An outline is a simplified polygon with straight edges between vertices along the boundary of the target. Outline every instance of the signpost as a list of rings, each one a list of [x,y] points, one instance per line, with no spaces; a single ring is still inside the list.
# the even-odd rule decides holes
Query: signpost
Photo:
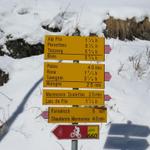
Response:
[[[99,137],[99,126],[97,125],[60,125],[56,127],[52,132],[58,139],[98,139]]]
[[[64,63],[44,62],[44,74],[43,87],[47,89],[43,89],[43,105],[70,105],[73,107],[49,107],[47,111],[42,112],[41,116],[45,119],[48,119],[48,123],[72,123],[72,125],[59,125],[52,131],[55,136],[59,139],[72,139],[71,150],[78,150],[78,139],[99,139],[99,126],[93,125],[78,125],[78,123],[98,123],[107,121],[107,110],[104,106],[104,101],[107,100],[107,101],[112,98],[108,95],[104,95],[104,81],[108,81],[112,78],[109,72],[105,73],[105,69],[104,64],[80,64],[78,60],[91,61],[105,61],[105,54],[109,54],[112,48],[108,45],[105,45],[105,41],[104,37],[95,37],[68,36],[49,35],[45,36],[44,55],[44,60],[73,60],[73,63]],[[52,90],[47,88],[54,88],[71,88],[74,90],[59,90],[58,89]],[[77,90],[80,88],[91,88],[96,90]],[[98,107],[102,105],[104,107]]]
[[[93,122],[97,123],[102,122],[106,122],[107,120],[107,112],[106,108],[91,108],[71,107],[49,107],[48,112],[48,122],[51,123],[84,123],[89,122],[93,123]]]
[[[43,90],[43,104],[46,105],[75,105],[96,106],[94,105],[100,106],[104,106],[104,91],[102,90],[49,90],[45,89],[47,90]]]
[[[66,60],[86,60],[100,61],[104,61],[105,56],[104,53],[104,41],[105,41],[104,37],[98,37],[74,36],[56,36],[50,35],[52,36],[47,35],[45,38],[44,59]]]
[[[104,89],[104,64],[81,64],[73,63],[75,64],[65,63],[57,63],[45,62],[44,65],[44,87],[62,87],[81,88],[93,88]]]

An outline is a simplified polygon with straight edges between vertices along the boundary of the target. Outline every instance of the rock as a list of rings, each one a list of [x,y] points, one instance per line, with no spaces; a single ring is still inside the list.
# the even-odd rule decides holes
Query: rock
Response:
[[[81,36],[81,31],[77,28],[75,28],[73,32],[73,33],[70,34],[68,33],[67,32],[65,36]]]
[[[0,56],[4,56],[5,53],[2,51],[3,46],[1,44],[0,47]]]
[[[8,126],[5,122],[4,124],[0,125],[0,136],[3,135],[8,132]]]
[[[90,32],[89,36],[99,36],[95,33],[94,33]]]
[[[3,86],[3,84],[8,82],[9,78],[9,74],[6,73],[0,69],[0,86]]]
[[[133,40],[136,38],[138,38],[144,40],[150,40],[150,22],[148,17],[144,17],[146,18],[144,20],[140,22],[136,22],[136,20],[135,18],[123,20],[121,19],[116,19],[112,17],[111,17],[103,22],[106,24],[106,30],[105,28],[104,33],[105,37],[114,38],[119,38],[121,40],[126,40],[124,39]]]
[[[58,26],[54,27],[50,27],[49,25],[42,25],[42,28],[51,32],[61,32],[61,28],[57,27]]]
[[[74,32],[73,31],[72,36],[81,36],[81,32],[77,27]]]
[[[18,39],[14,40],[8,40],[5,44],[9,52],[9,54],[8,55],[14,58],[22,58],[31,56],[35,55],[39,55],[44,53],[44,45],[40,43],[39,43],[32,45],[28,43],[23,39]]]

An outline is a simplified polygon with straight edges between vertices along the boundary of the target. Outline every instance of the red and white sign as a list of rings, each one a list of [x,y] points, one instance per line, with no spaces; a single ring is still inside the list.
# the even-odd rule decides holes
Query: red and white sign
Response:
[[[56,127],[52,132],[58,139],[98,139],[99,137],[99,126],[95,125],[60,125]]]

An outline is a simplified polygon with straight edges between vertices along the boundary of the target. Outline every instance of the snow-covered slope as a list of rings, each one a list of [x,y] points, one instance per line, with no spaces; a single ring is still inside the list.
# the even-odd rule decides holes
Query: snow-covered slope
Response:
[[[131,18],[135,16],[137,20],[142,20],[146,16],[150,16],[150,12],[149,8],[150,4],[150,1],[146,0],[141,1],[131,0],[107,0],[103,1],[93,0],[61,0],[28,0],[24,1],[20,0],[0,0],[0,28],[4,33],[0,36],[3,37],[10,34],[15,38],[23,38],[31,43],[36,43],[43,40],[43,36],[48,32],[44,30],[41,26],[47,24],[53,27],[56,23],[62,26],[62,30],[60,34],[68,33],[71,34],[77,26],[82,31],[81,35],[87,35],[91,32],[97,32],[98,34],[102,34],[102,31],[105,27],[103,20],[108,18],[109,15],[119,18],[125,19],[126,18]],[[63,16],[63,20],[59,14],[65,11],[65,16]],[[5,37],[1,42],[1,43],[5,41]]]
[[[36,0],[0,0],[0,29],[3,31],[0,35],[0,42],[1,44],[5,42],[5,35],[12,34],[14,38],[23,38],[32,43],[43,40],[45,34],[54,34],[43,29],[41,26],[49,23],[53,25],[61,20],[54,18],[61,12],[68,12],[63,22],[60,22],[63,28],[60,34],[69,33],[71,34],[77,25],[81,30],[83,35],[87,35],[91,32],[97,32],[100,36],[102,33],[102,29],[106,27],[102,22],[102,20],[108,17],[108,13],[113,16],[120,18],[130,18],[134,16],[139,20],[145,16],[150,16],[150,1],[146,0],[141,1],[131,0],[107,0],[103,1],[93,0],[94,1],[86,0],[67,1],[65,0],[42,0],[44,1]],[[0,68],[10,74],[10,78],[9,82],[0,88],[0,120],[4,122],[9,118],[10,118],[22,101],[26,100],[25,106],[18,114],[11,126],[8,133],[0,142],[0,149],[3,150],[24,150],[28,149],[43,150],[62,150],[63,148],[66,150],[70,150],[71,144],[70,140],[57,140],[55,136],[50,131],[55,128],[57,124],[48,124],[39,114],[48,107],[42,105],[42,81],[40,80],[43,75],[43,55],[21,59],[15,59],[5,56],[0,56]],[[109,71],[112,75],[111,81],[106,83],[106,87],[105,92],[112,97],[111,101],[107,102],[106,105],[108,109],[108,122],[105,124],[100,124],[100,140],[85,140],[79,141],[79,150],[103,150],[108,135],[108,131],[112,123],[125,123],[130,120],[133,124],[144,125],[150,127],[150,113],[149,109],[150,103],[150,51],[150,41],[142,41],[137,39],[133,42],[108,39],[105,44],[111,44],[112,52],[108,55],[106,55],[106,71]],[[150,144],[150,135],[146,139]]]

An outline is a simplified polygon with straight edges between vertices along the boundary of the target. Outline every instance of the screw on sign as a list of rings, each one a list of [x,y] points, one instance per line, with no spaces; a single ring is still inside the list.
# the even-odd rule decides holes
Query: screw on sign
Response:
[[[98,139],[99,137],[99,126],[95,125],[60,125],[56,127],[52,132],[58,139]]]

